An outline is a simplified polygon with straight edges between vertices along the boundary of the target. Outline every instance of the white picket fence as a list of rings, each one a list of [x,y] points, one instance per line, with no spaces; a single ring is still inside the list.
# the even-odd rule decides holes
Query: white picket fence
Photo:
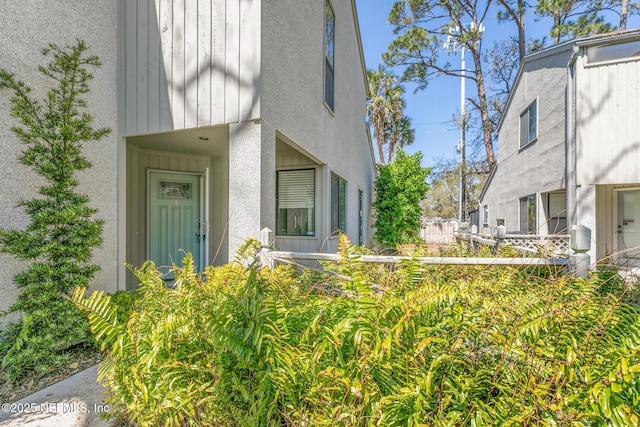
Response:
[[[507,266],[537,266],[546,265],[563,266],[569,263],[568,258],[510,257],[423,257],[399,256],[373,255],[359,255],[353,257],[361,262],[372,263],[394,264],[404,260],[408,260],[415,259],[426,265],[477,265],[496,266],[500,265]],[[278,261],[290,263],[300,261],[331,261],[335,262],[341,259],[341,254],[319,253],[310,253],[279,251],[272,251],[264,248],[262,252],[263,259],[270,265]]]
[[[426,223],[422,225],[420,232],[420,236],[426,243],[433,244],[445,244],[443,245],[451,244],[455,238],[455,232],[457,228],[457,224],[451,223]]]
[[[506,266],[556,266],[575,267],[570,259],[563,254],[559,256],[536,257],[425,257],[374,255],[358,255],[353,257],[361,262],[371,263],[394,264],[406,260],[415,259],[426,265],[463,265]],[[281,251],[272,250],[273,236],[271,230],[266,229],[262,231],[261,240],[262,246],[260,254],[260,258],[263,265],[272,267],[278,262],[288,263],[305,267],[323,262],[338,262],[342,255],[333,253],[312,253]],[[497,241],[480,236],[469,234],[466,238],[474,239],[480,243],[497,244]],[[585,275],[587,271],[577,271],[573,271],[577,275]],[[564,245],[565,236],[561,236],[562,245]],[[465,233],[455,233],[459,237]]]

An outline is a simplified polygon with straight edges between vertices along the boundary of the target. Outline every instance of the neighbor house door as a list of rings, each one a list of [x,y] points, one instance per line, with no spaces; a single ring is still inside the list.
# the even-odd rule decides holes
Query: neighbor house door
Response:
[[[630,264],[634,266],[640,265],[640,190],[634,190],[632,191],[622,191],[618,192],[618,250],[620,253],[618,259],[621,264]]]
[[[149,170],[148,175],[148,258],[154,262],[165,274],[173,263],[180,265],[186,253],[192,253],[197,270],[202,271],[207,259],[206,240],[207,226],[203,218],[207,218],[206,181],[207,173],[199,174],[159,171]],[[172,279],[170,274],[166,279]]]

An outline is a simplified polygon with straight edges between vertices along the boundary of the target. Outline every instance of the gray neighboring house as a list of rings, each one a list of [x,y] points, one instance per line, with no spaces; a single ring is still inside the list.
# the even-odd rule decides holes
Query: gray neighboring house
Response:
[[[640,261],[640,251],[630,249],[640,247],[640,86],[640,30],[629,31],[581,38],[528,55],[523,61],[498,128],[498,161],[480,197],[480,230],[491,231],[499,224],[504,224],[508,232],[548,235],[566,233],[570,225],[583,224],[592,231],[591,258],[594,262],[609,254],[621,265],[637,265]]]
[[[33,87],[37,96],[45,93],[49,83],[36,72],[43,59],[38,50],[51,42],[69,45],[82,38],[104,64],[95,73],[88,102],[97,127],[112,127],[113,133],[96,144],[86,146],[86,153],[94,166],[79,177],[81,191],[87,193],[105,223],[104,242],[93,258],[103,267],[91,286],[108,291],[135,288],[136,284],[124,264],[140,265],[148,258],[163,266],[182,258],[181,250],[192,251],[201,270],[206,264],[222,264],[231,258],[236,247],[248,237],[258,238],[263,227],[273,229],[278,249],[309,252],[336,250],[336,230],[345,231],[354,243],[368,244],[371,240],[369,213],[375,169],[371,141],[365,121],[366,73],[354,0],[66,0],[39,2],[6,0],[0,15],[0,47],[2,66]],[[21,228],[28,223],[23,211],[16,207],[21,198],[35,196],[38,184],[33,173],[15,161],[22,147],[10,131],[9,91],[0,92],[0,227]],[[0,254],[1,311],[17,298],[12,276],[24,266],[6,254]]]

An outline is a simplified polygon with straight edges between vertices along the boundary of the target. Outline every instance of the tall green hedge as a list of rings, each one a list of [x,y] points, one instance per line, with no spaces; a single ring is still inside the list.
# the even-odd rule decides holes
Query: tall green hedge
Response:
[[[372,205],[374,209],[375,227],[374,239],[378,242],[392,248],[399,244],[410,244],[419,242],[419,232],[421,225],[422,210],[419,203],[423,200],[429,187],[425,181],[431,169],[421,167],[422,152],[409,155],[399,148],[395,162],[387,165],[378,165],[378,175],[375,181],[375,199]]]

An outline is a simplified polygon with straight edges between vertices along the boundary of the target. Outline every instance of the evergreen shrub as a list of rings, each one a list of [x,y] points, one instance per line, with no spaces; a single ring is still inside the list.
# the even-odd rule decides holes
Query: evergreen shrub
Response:
[[[102,65],[97,57],[88,54],[86,45],[79,39],[75,45],[63,47],[52,44],[42,50],[42,55],[52,59],[47,65],[39,67],[40,73],[52,81],[53,85],[42,102],[32,97],[30,87],[5,70],[0,69],[0,89],[7,89],[13,93],[10,101],[12,117],[20,123],[12,128],[12,132],[26,146],[18,160],[43,178],[37,197],[20,201],[19,206],[23,208],[30,221],[25,230],[12,230],[0,228],[0,250],[28,263],[28,267],[13,278],[20,292],[17,300],[8,311],[22,313],[21,322],[11,325],[4,331],[0,345],[1,367],[6,378],[15,379],[34,371],[42,373],[65,357],[65,350],[85,340],[88,335],[88,325],[84,316],[66,298],[76,286],[87,286],[100,267],[91,263],[92,249],[102,243],[103,221],[94,218],[97,210],[89,206],[89,197],[77,192],[77,172],[92,167],[82,152],[83,143],[100,140],[110,129],[94,129],[92,125],[93,117],[85,111],[87,104],[84,97],[89,91],[89,81],[93,78],[91,70]]]

